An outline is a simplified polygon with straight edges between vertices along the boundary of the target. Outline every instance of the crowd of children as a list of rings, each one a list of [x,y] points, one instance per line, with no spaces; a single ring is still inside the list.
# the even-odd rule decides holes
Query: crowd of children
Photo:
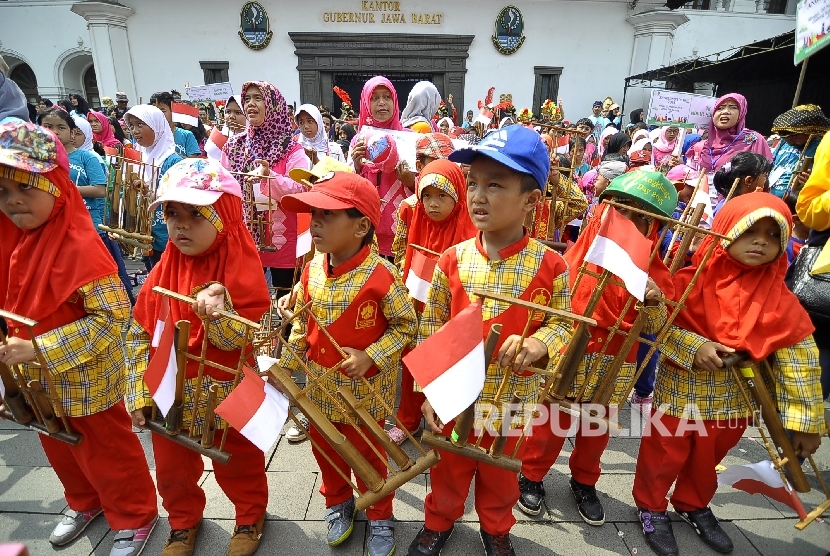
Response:
[[[456,421],[441,422],[402,358],[468,308],[481,290],[495,296],[481,301],[482,341],[494,324],[502,328],[476,404],[499,409],[504,387],[518,403],[534,404],[575,335],[569,312],[594,319],[565,399],[591,400],[615,370],[609,398],[625,403],[636,379],[635,403],[649,420],[637,459],[633,493],[646,542],[660,556],[678,555],[667,504],[713,549],[728,554],[734,546],[709,507],[717,487],[716,467],[751,423],[752,412],[722,360],[734,352],[770,364],[776,405],[798,456],[816,452],[824,426],[819,351],[810,317],[783,282],[788,267],[807,234],[794,229],[793,211],[802,186],[810,193],[828,169],[811,174],[799,161],[830,125],[817,106],[797,107],[775,121],[784,141],[773,154],[763,136],[745,128],[746,100],[735,93],[718,98],[707,134],[689,142],[674,125],[649,132],[636,110],[626,128],[612,99],[595,103],[593,116],[578,121],[564,141],[548,122],[514,124],[510,101],[500,102],[491,127],[479,121],[457,127],[433,83],[416,84],[402,113],[393,83],[380,75],[365,83],[357,117],[343,109],[357,129],[332,134],[332,115],[309,103],[294,110],[272,83],[248,82],[224,104],[226,142],[220,160],[205,158],[194,134],[172,123],[173,94],[164,91],[122,113],[131,141],[148,164],[143,186],[152,188],[152,249],[144,254],[148,278],[134,301],[118,246],[97,228],[104,218],[108,166],[93,149],[118,144],[110,119],[93,111],[74,117],[59,107],[43,111],[36,125],[15,117],[0,125],[0,308],[38,322],[32,330],[5,321],[0,360],[49,389],[44,373],[51,371],[64,415],[85,440],[77,446],[40,434],[43,449],[62,484],[69,508],[49,539],[56,546],[68,545],[102,512],[115,532],[111,556],[139,556],[157,521],[156,488],[171,525],[162,556],[198,554],[197,538],[207,500],[199,482],[205,467],[199,453],[154,433],[155,487],[132,426],[145,427],[155,405],[144,375],[154,358],[166,356],[158,342],[160,323],[188,321],[183,403],[192,435],[214,425],[202,418],[209,394],[223,401],[236,387],[232,373],[198,363],[202,357],[231,369],[253,349],[245,328],[227,314],[258,322],[275,302],[285,315],[295,314],[276,372],[312,372],[308,398],[383,479],[387,474],[383,444],[329,395],[348,388],[382,429],[399,390],[398,426],[387,427],[388,438],[399,445],[422,429],[452,437]],[[463,514],[472,483],[485,555],[512,556],[513,508],[537,516],[545,503],[545,479],[578,417],[547,397],[543,421],[520,412],[494,428],[530,432],[518,451],[521,473],[445,450],[431,470],[423,525],[406,547],[408,556],[440,555]],[[227,555],[253,555],[261,543],[269,495],[263,451],[232,427],[222,441],[232,460],[213,466],[217,482],[234,507],[235,525]],[[344,543],[354,531],[356,501],[349,478],[354,471],[321,431],[299,416],[320,470],[328,546]],[[607,518],[596,489],[609,432],[578,426],[569,460],[571,490],[580,516],[588,525],[601,526]],[[611,221],[649,247],[643,298],[635,304],[626,287],[587,259]],[[397,550],[392,492],[368,507],[367,555],[390,556]],[[684,219],[703,203],[700,234],[683,254],[666,223]],[[418,258],[436,263],[426,299],[416,299],[405,284]],[[299,213],[309,213],[313,258],[298,262]],[[643,349],[618,331],[662,342],[652,365],[645,365]],[[496,439],[489,428],[473,427],[468,440],[486,450]],[[170,302],[152,291],[157,286],[195,298],[193,305]],[[400,133],[419,133],[410,159]],[[520,434],[507,434],[504,453],[512,453]],[[827,228],[805,211],[806,225]]]

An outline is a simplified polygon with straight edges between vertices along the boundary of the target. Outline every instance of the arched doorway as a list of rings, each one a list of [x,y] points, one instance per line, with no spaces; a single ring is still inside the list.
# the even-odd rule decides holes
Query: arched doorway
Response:
[[[83,78],[83,83],[84,95],[90,107],[100,107],[101,105],[95,70],[94,66],[90,66],[84,73]]]
[[[37,79],[35,74],[29,65],[25,63],[17,64],[10,72],[9,78],[17,84],[23,92],[27,100],[36,105],[38,101],[38,90]]]

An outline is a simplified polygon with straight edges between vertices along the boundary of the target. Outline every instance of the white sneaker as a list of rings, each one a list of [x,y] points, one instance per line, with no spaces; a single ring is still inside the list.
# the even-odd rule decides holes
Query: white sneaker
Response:
[[[653,402],[653,398],[654,397],[650,396],[643,398],[639,396],[634,392],[631,399],[631,404],[632,408],[637,410],[646,419],[650,417],[652,409]]]
[[[147,541],[155,526],[158,520],[158,515],[147,524],[135,530],[121,530],[116,532],[114,539],[114,543],[109,556],[139,556],[143,550]]]
[[[286,432],[286,439],[290,442],[300,442],[306,440],[307,436],[306,433],[295,424]],[[308,431],[309,423],[307,418],[302,414],[297,414],[298,419],[304,428]]]
[[[49,542],[56,546],[63,546],[69,543],[78,537],[91,523],[95,518],[103,513],[102,506],[85,512],[77,512],[71,509],[67,510],[62,519],[58,524],[50,535]]]

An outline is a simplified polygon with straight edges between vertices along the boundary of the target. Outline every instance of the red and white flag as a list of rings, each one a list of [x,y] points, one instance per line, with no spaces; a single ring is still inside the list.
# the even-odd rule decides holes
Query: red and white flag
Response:
[[[175,325],[170,316],[170,298],[163,297],[159,319],[156,323],[151,345],[156,350],[144,374],[144,381],[155,403],[163,415],[167,414],[174,403],[176,386],[177,364],[174,342],[175,332]]]
[[[241,382],[214,411],[261,450],[266,453],[277,440],[288,416],[289,400],[250,368],[243,367],[245,377]]]
[[[223,148],[228,139],[228,137],[224,135],[218,127],[214,127],[211,132],[209,137],[205,144],[205,151],[208,157],[217,161],[221,161]]]
[[[479,114],[473,122],[480,122],[486,126],[490,124],[494,116],[494,113],[486,107],[482,107]]]
[[[311,218],[311,213],[297,213],[297,233],[296,254],[296,258],[303,257],[312,250],[312,239],[310,230]]]
[[[446,423],[455,418],[478,399],[484,385],[486,369],[484,346],[481,301],[476,301],[460,312],[402,359],[441,420]]]
[[[784,482],[771,461],[765,460],[760,462],[746,465],[734,465],[730,466],[718,476],[718,484],[730,486],[736,489],[752,494],[761,494],[787,505],[796,511],[800,519],[806,519],[807,513],[800,500],[789,484]]]
[[[410,266],[406,279],[405,284],[409,291],[409,296],[421,302],[426,303],[432,280],[433,274],[437,261],[420,252],[420,250],[413,248]]]
[[[642,302],[644,298],[647,283],[651,243],[636,227],[632,222],[620,214],[613,207],[609,207],[603,215],[599,230],[585,257],[585,261],[593,263],[609,271],[621,279],[630,293]]]
[[[173,102],[171,107],[172,111],[172,122],[185,124],[193,126],[198,126],[199,118],[199,111],[197,107],[191,106],[181,103],[177,103]]]

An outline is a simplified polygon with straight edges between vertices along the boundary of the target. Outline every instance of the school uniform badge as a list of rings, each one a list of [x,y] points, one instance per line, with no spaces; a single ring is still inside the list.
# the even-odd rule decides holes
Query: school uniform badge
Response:
[[[270,22],[265,8],[258,2],[248,2],[243,5],[240,15],[240,30],[238,34],[244,43],[250,48],[256,50],[264,49],[270,43],[273,33],[270,29]]]
[[[500,53],[507,55],[515,53],[522,45],[526,38],[523,33],[524,27],[524,22],[523,17],[519,9],[514,6],[506,6],[499,13],[495,21],[495,30],[494,34],[491,38],[494,46]]]

